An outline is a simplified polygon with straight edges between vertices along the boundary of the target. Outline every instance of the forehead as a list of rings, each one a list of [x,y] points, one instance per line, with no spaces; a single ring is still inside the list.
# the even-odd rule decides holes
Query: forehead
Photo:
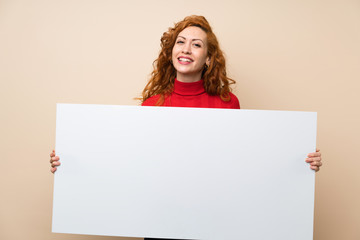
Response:
[[[194,26],[190,26],[181,31],[178,35],[178,36],[185,37],[187,39],[199,39],[205,42],[206,42],[207,38],[207,35],[205,31],[198,27]]]

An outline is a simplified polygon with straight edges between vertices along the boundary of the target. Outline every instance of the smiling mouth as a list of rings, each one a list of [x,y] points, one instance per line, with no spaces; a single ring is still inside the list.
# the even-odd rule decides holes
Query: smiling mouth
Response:
[[[194,61],[192,59],[179,57],[178,60],[181,62],[190,63]]]

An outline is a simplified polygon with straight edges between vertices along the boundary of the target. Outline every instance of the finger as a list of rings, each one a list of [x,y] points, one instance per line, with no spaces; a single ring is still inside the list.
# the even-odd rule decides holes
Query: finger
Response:
[[[319,152],[313,152],[315,153],[310,153],[307,155],[309,158],[314,157],[320,157],[321,155],[321,153]]]
[[[57,161],[54,162],[50,165],[53,167],[62,165],[61,164],[61,163]]]
[[[314,166],[320,166],[318,167],[322,166],[322,162],[318,161],[315,161],[313,162],[309,165]]]
[[[316,148],[316,152],[320,152],[320,149]]]
[[[310,163],[316,161],[321,161],[321,158],[319,157],[315,157],[317,158],[307,158],[304,160],[308,163]]]
[[[54,167],[52,169],[51,167],[51,172],[54,173],[56,173],[54,172],[58,169]]]
[[[317,166],[311,166],[310,168],[313,170],[317,171],[315,172],[319,171],[319,167]]]
[[[306,158],[305,161],[309,163],[312,162],[317,161],[321,161],[321,157],[315,157],[311,158]]]
[[[50,157],[54,157],[55,155],[55,150],[52,150],[51,154],[50,152]]]
[[[59,161],[60,157],[59,159],[59,156],[53,156],[55,157],[51,157],[50,162],[51,163],[55,161]]]

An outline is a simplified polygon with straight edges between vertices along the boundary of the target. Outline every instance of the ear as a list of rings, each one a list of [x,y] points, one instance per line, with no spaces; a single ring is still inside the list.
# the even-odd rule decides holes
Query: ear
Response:
[[[210,66],[211,61],[211,57],[209,55],[206,60],[206,65],[209,66]]]

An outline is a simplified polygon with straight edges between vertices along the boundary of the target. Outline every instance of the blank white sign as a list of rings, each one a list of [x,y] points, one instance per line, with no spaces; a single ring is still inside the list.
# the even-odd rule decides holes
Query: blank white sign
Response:
[[[305,161],[307,153],[314,152],[316,147],[316,113],[304,112],[185,108],[65,104],[57,104],[56,151],[62,163],[55,175],[52,232],[118,236],[216,240],[246,239],[309,240],[313,238],[314,174]]]

